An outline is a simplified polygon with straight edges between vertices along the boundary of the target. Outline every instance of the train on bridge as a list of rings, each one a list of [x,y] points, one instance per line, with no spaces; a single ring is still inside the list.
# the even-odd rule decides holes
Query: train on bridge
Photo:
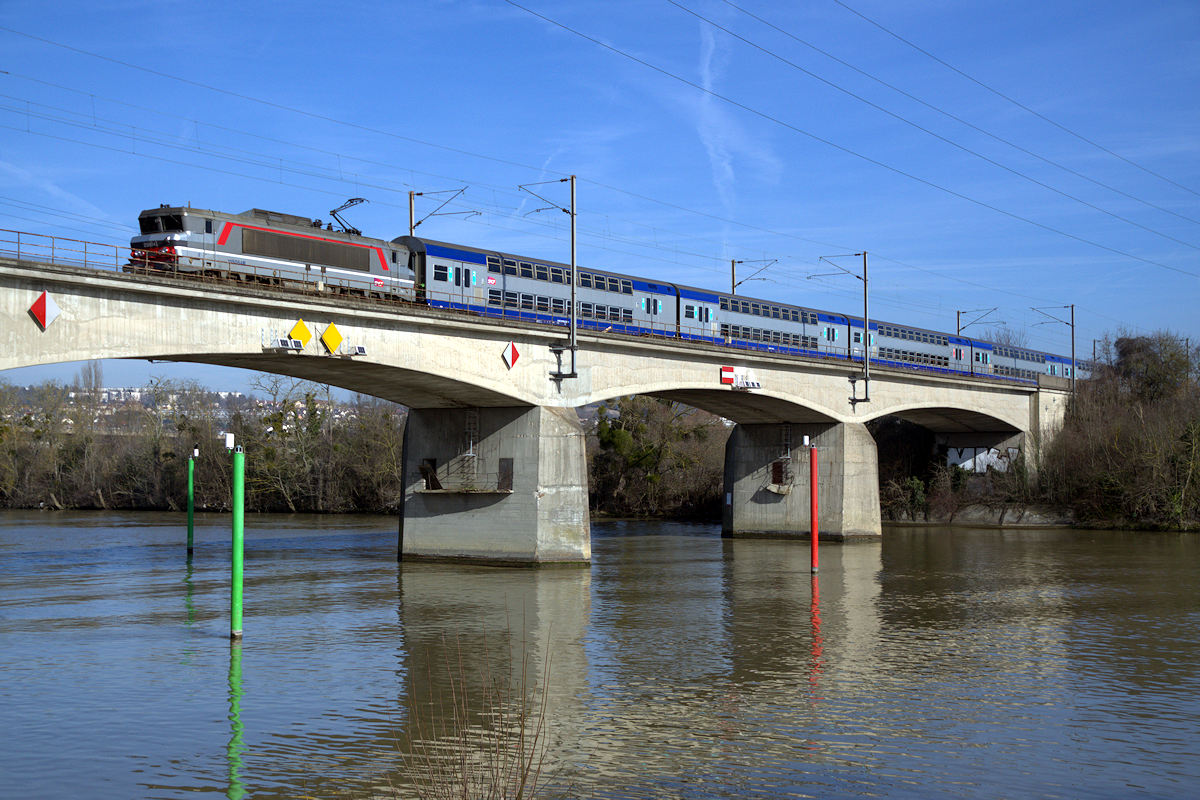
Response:
[[[573,277],[568,264],[404,235],[389,241],[367,237],[352,229],[340,230],[309,218],[258,209],[232,214],[195,208],[164,205],[139,214],[140,233],[131,239],[130,271],[166,271],[278,286],[301,285],[331,292],[417,303],[490,317],[508,317],[545,325],[570,326],[571,280],[575,280],[577,325],[582,329],[640,336],[663,336],[743,349],[862,362],[867,347],[872,364],[951,374],[980,375],[1033,385],[1040,375],[1087,378],[1092,365],[1049,353],[885,321],[870,320],[866,331],[861,317],[580,266]]]

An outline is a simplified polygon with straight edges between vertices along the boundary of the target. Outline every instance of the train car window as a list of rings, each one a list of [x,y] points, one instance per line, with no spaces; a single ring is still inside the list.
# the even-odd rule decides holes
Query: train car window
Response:
[[[711,322],[711,309],[707,308],[701,308],[701,321],[706,323]]]
[[[618,278],[610,277],[608,279],[608,287],[609,291],[616,293],[621,293],[621,282]]]
[[[686,319],[695,319],[695,307],[691,305],[685,305],[684,310],[684,315]]]
[[[782,316],[782,310],[778,307],[772,307],[771,314],[772,318],[776,319],[780,319]]]
[[[633,322],[633,314],[631,309],[627,308],[623,308],[621,311],[621,318],[623,322],[628,323]]]
[[[504,274],[511,275],[517,275],[517,266],[515,261],[510,259],[503,259],[503,268]]]
[[[762,308],[759,303],[750,302],[750,312],[752,315],[761,316],[762,314]]]
[[[390,259],[393,264],[397,263],[398,259],[398,255],[397,251],[392,250]]]
[[[720,335],[724,338],[730,338],[730,327],[727,323],[723,323],[720,327]]]
[[[460,287],[462,286],[462,268],[457,266],[454,269],[454,285]]]
[[[489,290],[488,304],[497,306],[502,305],[502,290],[494,289]]]
[[[448,281],[448,266],[444,264],[434,264],[434,281]]]
[[[213,233],[213,225],[214,221],[211,219],[205,219],[205,233],[209,234]]]
[[[548,297],[540,296],[536,296],[536,310],[544,312],[549,311],[550,305]]]
[[[489,272],[497,273],[501,273],[501,269],[500,258],[493,256],[487,256],[486,259],[487,265]]]
[[[727,298],[723,297],[719,299],[719,306],[721,310],[725,311],[729,311],[729,302]]]
[[[778,344],[782,343],[782,338],[780,332],[776,331],[772,331],[771,336],[772,342]]]
[[[507,308],[516,308],[518,305],[518,294],[515,292],[506,292],[504,294],[504,306]]]
[[[629,295],[632,295],[633,291],[632,282],[629,280],[624,280],[624,279],[620,281],[621,293]]]
[[[595,307],[594,314],[596,319],[603,320],[608,320],[608,310],[607,306],[597,304]]]
[[[585,303],[580,304],[580,316],[591,318],[594,314],[593,303]]]
[[[563,314],[567,313],[566,304],[566,300],[559,298],[552,298],[552,312],[555,313]]]
[[[590,273],[579,272],[579,286],[587,288],[592,288],[592,281]]]
[[[520,294],[520,304],[522,309],[527,310],[532,310],[534,307],[534,296],[527,294]]]
[[[519,273],[522,278],[532,278],[534,274],[533,265],[529,262],[519,262]]]
[[[538,264],[540,265],[535,265],[535,276],[537,280],[544,281],[549,281],[549,270],[547,266]]]
[[[550,277],[552,282],[560,284],[564,282],[564,276],[562,268],[551,268],[550,270]]]

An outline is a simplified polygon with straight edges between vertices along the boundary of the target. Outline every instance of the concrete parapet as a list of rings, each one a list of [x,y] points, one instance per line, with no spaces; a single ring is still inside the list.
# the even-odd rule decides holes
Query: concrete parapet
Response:
[[[876,444],[864,425],[857,423],[825,423],[817,424],[761,424],[736,426],[726,446],[723,536],[732,537],[810,538],[810,455],[802,440],[806,434],[818,450],[818,531],[821,539],[840,540],[881,536]]]
[[[411,409],[405,430],[404,464],[405,493],[400,525],[399,557],[403,559],[462,560],[530,566],[584,564],[590,561],[590,533],[584,433],[573,410],[536,407],[509,408]]]

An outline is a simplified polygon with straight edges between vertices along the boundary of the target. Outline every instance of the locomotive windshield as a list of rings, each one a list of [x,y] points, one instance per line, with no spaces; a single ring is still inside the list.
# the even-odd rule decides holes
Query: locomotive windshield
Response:
[[[184,228],[182,214],[167,214],[161,215],[140,217],[141,234],[150,234],[164,232],[182,232]]]

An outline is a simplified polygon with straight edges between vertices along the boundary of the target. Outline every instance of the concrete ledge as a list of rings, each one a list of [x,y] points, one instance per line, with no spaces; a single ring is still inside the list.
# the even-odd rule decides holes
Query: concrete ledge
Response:
[[[768,531],[750,531],[722,532],[722,538],[737,539],[767,539],[783,541],[791,540],[808,542],[812,539],[809,532]],[[842,542],[877,541],[882,538],[881,534],[861,531],[837,532],[819,531],[817,541]]]
[[[403,554],[400,560],[404,563],[450,563],[458,565],[471,566],[537,568],[590,568],[590,562],[581,560],[530,560],[484,557],[469,555],[429,555]]]

